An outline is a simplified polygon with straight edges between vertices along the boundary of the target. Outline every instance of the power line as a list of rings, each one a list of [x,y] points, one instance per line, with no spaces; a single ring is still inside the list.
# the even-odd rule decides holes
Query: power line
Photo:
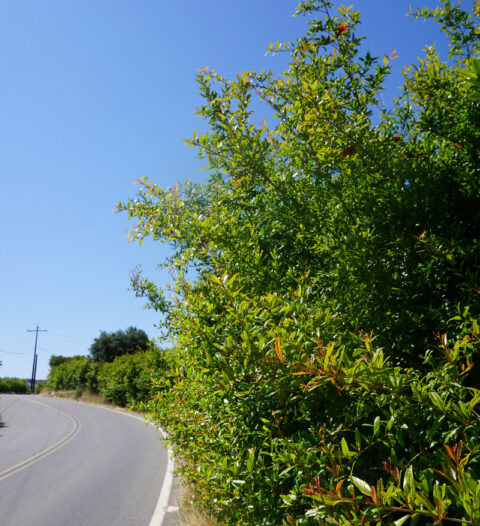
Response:
[[[3,349],[0,349],[0,352],[12,355],[21,355],[25,354],[30,351],[19,352],[15,352],[7,351]]]
[[[48,353],[54,355],[55,353],[47,349],[40,346],[38,346],[38,350],[40,350]]]

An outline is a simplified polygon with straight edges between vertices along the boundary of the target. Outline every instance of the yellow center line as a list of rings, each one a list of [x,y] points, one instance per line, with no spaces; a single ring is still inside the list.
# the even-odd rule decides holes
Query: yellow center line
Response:
[[[43,406],[67,417],[73,422],[73,429],[64,437],[49,447],[42,451],[15,465],[1,472],[0,473],[0,481],[5,479],[46,457],[53,453],[72,440],[78,432],[80,428],[80,423],[72,416],[56,408],[35,400],[28,400],[29,402],[38,404]]]

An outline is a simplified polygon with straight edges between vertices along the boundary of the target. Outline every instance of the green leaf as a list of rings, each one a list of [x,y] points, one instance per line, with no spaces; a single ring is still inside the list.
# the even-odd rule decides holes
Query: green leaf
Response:
[[[373,430],[374,428],[374,435],[375,437],[378,436],[380,429],[380,418],[381,417],[377,416],[374,421]]]
[[[297,496],[294,494],[290,494],[288,495],[280,495],[280,496],[283,501],[287,506],[292,506],[290,505],[294,504],[297,499]]]
[[[227,382],[234,381],[232,380],[236,377],[235,376],[233,369],[231,367],[227,366],[222,371],[222,373],[224,377]]]
[[[329,362],[330,362],[330,358],[334,349],[334,345],[333,343],[329,343],[327,346],[327,349],[325,353],[324,364],[324,369],[327,370],[328,370]]]
[[[254,449],[250,450],[249,456],[247,460],[247,469],[249,472],[253,472],[254,468],[255,455],[255,451],[253,450]]]
[[[401,526],[412,516],[408,515],[406,515],[395,521],[394,522],[393,524],[396,526]]]
[[[364,495],[371,496],[371,488],[369,484],[365,481],[357,477],[353,476],[352,477],[352,481],[355,485]]]
[[[406,470],[404,475],[403,486],[405,492],[411,504],[416,494],[415,482],[413,472],[413,467],[411,464]]]

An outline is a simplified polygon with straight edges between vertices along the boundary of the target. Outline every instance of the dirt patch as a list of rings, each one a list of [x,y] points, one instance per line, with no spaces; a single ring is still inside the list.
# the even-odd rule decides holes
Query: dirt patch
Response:
[[[180,510],[180,526],[219,526],[219,523],[218,523],[204,514],[197,508],[193,505],[189,504],[183,504]]]
[[[220,523],[210,516],[195,503],[195,493],[193,489],[184,485],[181,487],[182,499],[179,512],[180,520],[180,526],[220,526]]]
[[[52,391],[42,390],[39,394],[46,397],[66,399],[105,407],[119,409],[117,410],[129,411],[129,408],[122,407],[108,402],[100,395],[91,393],[85,392],[79,395],[76,391]]]

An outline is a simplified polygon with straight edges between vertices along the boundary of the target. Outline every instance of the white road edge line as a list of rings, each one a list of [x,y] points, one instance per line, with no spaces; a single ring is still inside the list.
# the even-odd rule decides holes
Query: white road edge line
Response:
[[[174,467],[174,462],[173,453],[170,447],[167,446],[167,466],[162,487],[156,507],[149,526],[161,526],[168,507],[168,503],[172,487]],[[158,429],[161,433],[165,441],[167,437],[166,433],[162,428],[158,427]]]
[[[174,468],[174,461],[173,452],[170,447],[166,446],[167,450],[167,465],[163,482],[159,497],[152,517],[149,526],[162,526],[165,514],[168,507],[168,503],[172,487]],[[131,414],[125,411],[119,410],[98,405],[95,406],[106,410],[118,413],[141,421],[146,423],[145,419],[136,415]],[[167,433],[160,427],[150,422],[148,423],[156,428],[161,434],[165,441],[167,437]],[[75,401],[78,403],[83,403],[81,402]]]
[[[170,447],[167,446],[167,464],[164,479],[158,500],[152,517],[149,526],[162,526],[165,515],[168,508],[168,504],[173,482],[174,462],[173,452]],[[136,415],[130,414],[127,412],[111,408],[103,407],[104,409],[119,413],[139,420],[146,423],[146,420]],[[148,423],[156,428],[161,434],[165,441],[167,438],[167,434],[161,427],[157,426],[150,422]]]

